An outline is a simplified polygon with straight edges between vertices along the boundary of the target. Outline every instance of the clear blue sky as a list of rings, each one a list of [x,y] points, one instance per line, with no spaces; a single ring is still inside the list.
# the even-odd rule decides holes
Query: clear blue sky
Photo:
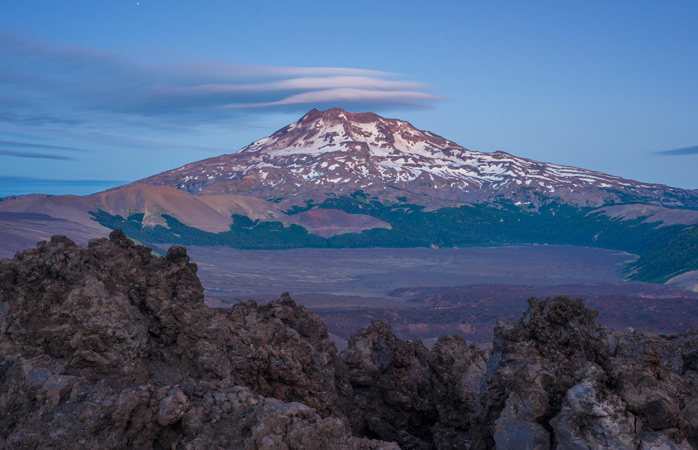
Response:
[[[468,1],[267,1],[217,0],[195,1],[161,0],[20,0],[4,3],[0,17],[0,196],[33,192],[90,193],[222,153],[231,153],[291,122],[313,107],[341,106],[352,111],[373,110],[379,114],[404,119],[474,150],[487,151],[503,150],[518,156],[587,168],[639,180],[698,189],[698,1],[597,1],[502,2]]]

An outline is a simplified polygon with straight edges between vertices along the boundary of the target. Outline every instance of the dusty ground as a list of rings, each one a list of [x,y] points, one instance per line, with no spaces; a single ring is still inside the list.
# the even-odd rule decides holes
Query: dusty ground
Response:
[[[678,333],[689,327],[698,327],[698,294],[670,286],[622,282],[623,269],[634,257],[623,252],[571,246],[522,246],[518,247],[445,249],[349,249],[343,250],[307,249],[280,251],[248,251],[225,248],[193,247],[188,250],[198,264],[208,303],[213,306],[225,307],[248,298],[263,302],[276,299],[285,291],[320,315],[341,348],[348,336],[377,318],[390,323],[397,334],[405,339],[423,339],[427,343],[442,335],[460,334],[473,341],[489,342],[497,318],[517,318],[527,307],[527,299],[531,297],[545,298],[560,295],[584,298],[587,303],[600,311],[599,320],[611,329],[649,329],[663,333]]]
[[[623,267],[635,257],[624,252],[572,246],[518,246],[514,247],[443,249],[412,248],[408,249],[302,249],[261,251],[239,250],[222,247],[189,247],[189,253],[199,266],[199,274],[206,288],[210,293],[235,299],[278,297],[280,293],[287,291],[293,296],[312,294],[326,294],[385,298],[390,291],[399,288],[457,286],[471,284],[510,284],[549,285],[600,282],[622,282]]]

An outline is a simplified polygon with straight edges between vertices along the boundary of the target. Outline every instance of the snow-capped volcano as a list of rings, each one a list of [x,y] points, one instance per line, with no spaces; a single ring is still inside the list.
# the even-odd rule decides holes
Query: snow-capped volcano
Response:
[[[541,204],[554,201],[581,206],[596,206],[612,203],[642,202],[672,206],[698,206],[698,192],[632,181],[598,172],[519,158],[501,151],[490,153],[472,151],[430,132],[419,130],[406,121],[384,118],[373,113],[352,113],[336,108],[323,111],[312,110],[295,122],[237,152],[197,162],[135,182],[141,184],[173,186],[191,193],[237,193],[294,203],[324,195],[347,193],[359,190],[388,199],[404,196],[427,203],[431,200],[474,202],[498,200],[510,201],[516,204]]]

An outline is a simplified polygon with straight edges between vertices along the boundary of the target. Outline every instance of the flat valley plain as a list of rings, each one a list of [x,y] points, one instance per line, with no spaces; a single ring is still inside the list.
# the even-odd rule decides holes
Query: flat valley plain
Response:
[[[227,307],[250,298],[260,303],[277,299],[282,292],[289,292],[295,300],[316,312],[325,322],[339,347],[343,346],[350,335],[376,318],[391,324],[398,336],[407,339],[422,339],[428,344],[443,335],[462,334],[469,340],[485,343],[490,342],[497,319],[516,319],[527,307],[527,299],[531,297],[545,298],[560,295],[582,299],[600,312],[599,320],[612,330],[629,327],[663,333],[678,333],[689,327],[698,327],[698,293],[668,286],[623,281],[624,269],[637,257],[623,252],[584,247],[549,245],[502,247],[479,247],[452,249],[408,248],[253,250],[240,250],[223,247],[188,247],[189,254],[198,267],[208,303],[216,307]]]

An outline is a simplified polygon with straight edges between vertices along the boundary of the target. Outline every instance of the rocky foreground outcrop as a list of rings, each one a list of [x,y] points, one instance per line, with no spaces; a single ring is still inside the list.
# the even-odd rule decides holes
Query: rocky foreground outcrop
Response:
[[[610,334],[595,321],[596,311],[586,307],[581,300],[571,301],[565,298],[556,298],[541,302],[531,298],[528,310],[519,321],[498,325],[480,396],[482,410],[476,420],[480,426],[475,427],[476,448],[518,449],[522,448],[539,449],[689,449],[698,447],[698,330],[671,337],[648,334],[622,333]]]
[[[595,311],[565,297],[530,302],[530,308],[519,321],[498,324],[491,354],[457,336],[441,338],[430,351],[421,343],[398,340],[388,325],[378,321],[354,335],[343,353],[339,355],[320,318],[286,296],[263,306],[250,301],[222,311],[204,305],[203,289],[183,247],[171,247],[166,257],[153,256],[148,248],[135,245],[117,230],[107,239],[94,240],[86,248],[60,236],[0,263],[0,448],[94,448],[395,449],[518,448],[539,449],[680,449],[698,448],[698,330],[674,336],[633,333],[609,333],[595,321]]]

